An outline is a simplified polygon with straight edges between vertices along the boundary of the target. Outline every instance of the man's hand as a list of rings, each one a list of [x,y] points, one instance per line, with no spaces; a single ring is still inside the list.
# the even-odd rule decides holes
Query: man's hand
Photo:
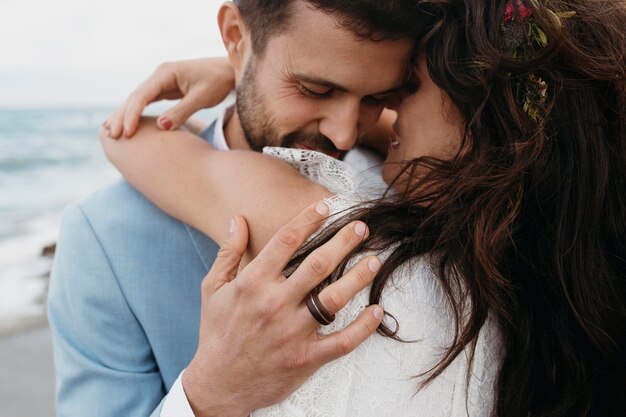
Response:
[[[328,209],[322,202],[304,210],[293,220],[279,230],[257,257],[238,273],[238,268],[248,240],[248,232],[245,220],[241,217],[234,217],[229,239],[222,247],[214,264],[202,283],[202,302],[198,352],[183,375],[183,387],[195,415],[199,417],[219,416],[232,417],[246,416],[255,409],[272,405],[287,397],[322,365],[352,351],[374,332],[382,320],[383,310],[377,306],[370,306],[351,324],[341,331],[325,336],[318,334],[319,323],[313,318],[304,301],[308,293],[329,275],[343,259],[367,237],[367,227],[361,222],[353,222],[341,229],[333,238],[310,254],[287,280],[282,273],[287,262],[327,215]],[[346,305],[352,297],[371,282],[380,267],[379,259],[371,255],[362,260],[342,277],[322,290],[319,295],[320,302],[333,315]]]
[[[178,104],[167,111],[158,118],[158,126],[163,130],[178,129],[193,114],[200,109],[213,107],[221,102],[234,87],[234,72],[226,58],[205,58],[201,59],[178,61],[161,64],[148,79],[139,86],[104,124],[110,131],[110,136],[117,139],[121,136],[131,137],[136,131],[139,121],[144,109],[148,104],[165,99],[169,100],[182,99]]]

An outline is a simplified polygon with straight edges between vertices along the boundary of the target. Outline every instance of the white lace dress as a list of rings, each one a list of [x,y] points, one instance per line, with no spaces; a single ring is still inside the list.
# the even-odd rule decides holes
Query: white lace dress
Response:
[[[322,367],[295,392],[279,404],[253,412],[251,417],[360,417],[383,416],[396,417],[491,416],[495,403],[495,383],[501,359],[501,337],[495,321],[490,317],[481,330],[468,380],[468,351],[463,353],[430,384],[418,391],[418,381],[415,376],[429,369],[438,362],[454,335],[454,324],[448,303],[435,277],[425,261],[419,261],[396,270],[383,294],[381,304],[385,311],[394,315],[399,324],[399,336],[413,343],[403,343],[375,334],[351,353]],[[281,148],[266,148],[264,152],[281,158],[294,166],[304,175],[325,186],[336,195],[328,201],[333,212],[348,208],[372,195],[360,185],[358,173],[346,164],[316,152]],[[325,334],[341,330],[354,320],[368,304],[369,287],[362,291],[339,313],[331,325],[319,328]]]

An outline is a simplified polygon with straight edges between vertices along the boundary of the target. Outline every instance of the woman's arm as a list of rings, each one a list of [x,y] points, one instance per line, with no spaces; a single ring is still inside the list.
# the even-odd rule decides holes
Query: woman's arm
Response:
[[[235,214],[241,214],[247,219],[250,230],[249,255],[255,256],[274,233],[304,208],[313,202],[327,197],[332,194],[325,188],[308,180],[287,164],[275,158],[250,151],[217,151],[206,142],[193,134],[181,131],[167,132],[158,129],[154,119],[145,118],[140,121],[139,128],[132,140],[124,139],[116,140],[109,138],[105,127],[100,133],[101,142],[108,158],[131,184],[164,211],[200,230],[217,242],[223,242],[229,232],[225,226]]]

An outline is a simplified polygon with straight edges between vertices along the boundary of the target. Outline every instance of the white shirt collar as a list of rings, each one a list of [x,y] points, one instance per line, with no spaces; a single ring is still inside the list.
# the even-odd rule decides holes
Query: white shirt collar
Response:
[[[224,130],[225,126],[225,122],[232,116],[234,108],[231,106],[221,112],[215,124],[214,128],[213,141],[212,145],[218,150],[225,151],[230,150],[225,137]]]

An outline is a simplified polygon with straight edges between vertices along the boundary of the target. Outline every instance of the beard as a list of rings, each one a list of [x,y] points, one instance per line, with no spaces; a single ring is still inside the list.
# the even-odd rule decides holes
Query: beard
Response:
[[[255,59],[253,56],[244,71],[242,78],[236,89],[236,108],[245,139],[252,150],[261,152],[265,146],[277,146],[289,148],[301,148],[310,149],[322,152],[341,160],[346,152],[338,150],[329,138],[319,133],[310,133],[297,130],[281,136],[278,132],[273,119],[268,113],[256,84],[255,73]]]

